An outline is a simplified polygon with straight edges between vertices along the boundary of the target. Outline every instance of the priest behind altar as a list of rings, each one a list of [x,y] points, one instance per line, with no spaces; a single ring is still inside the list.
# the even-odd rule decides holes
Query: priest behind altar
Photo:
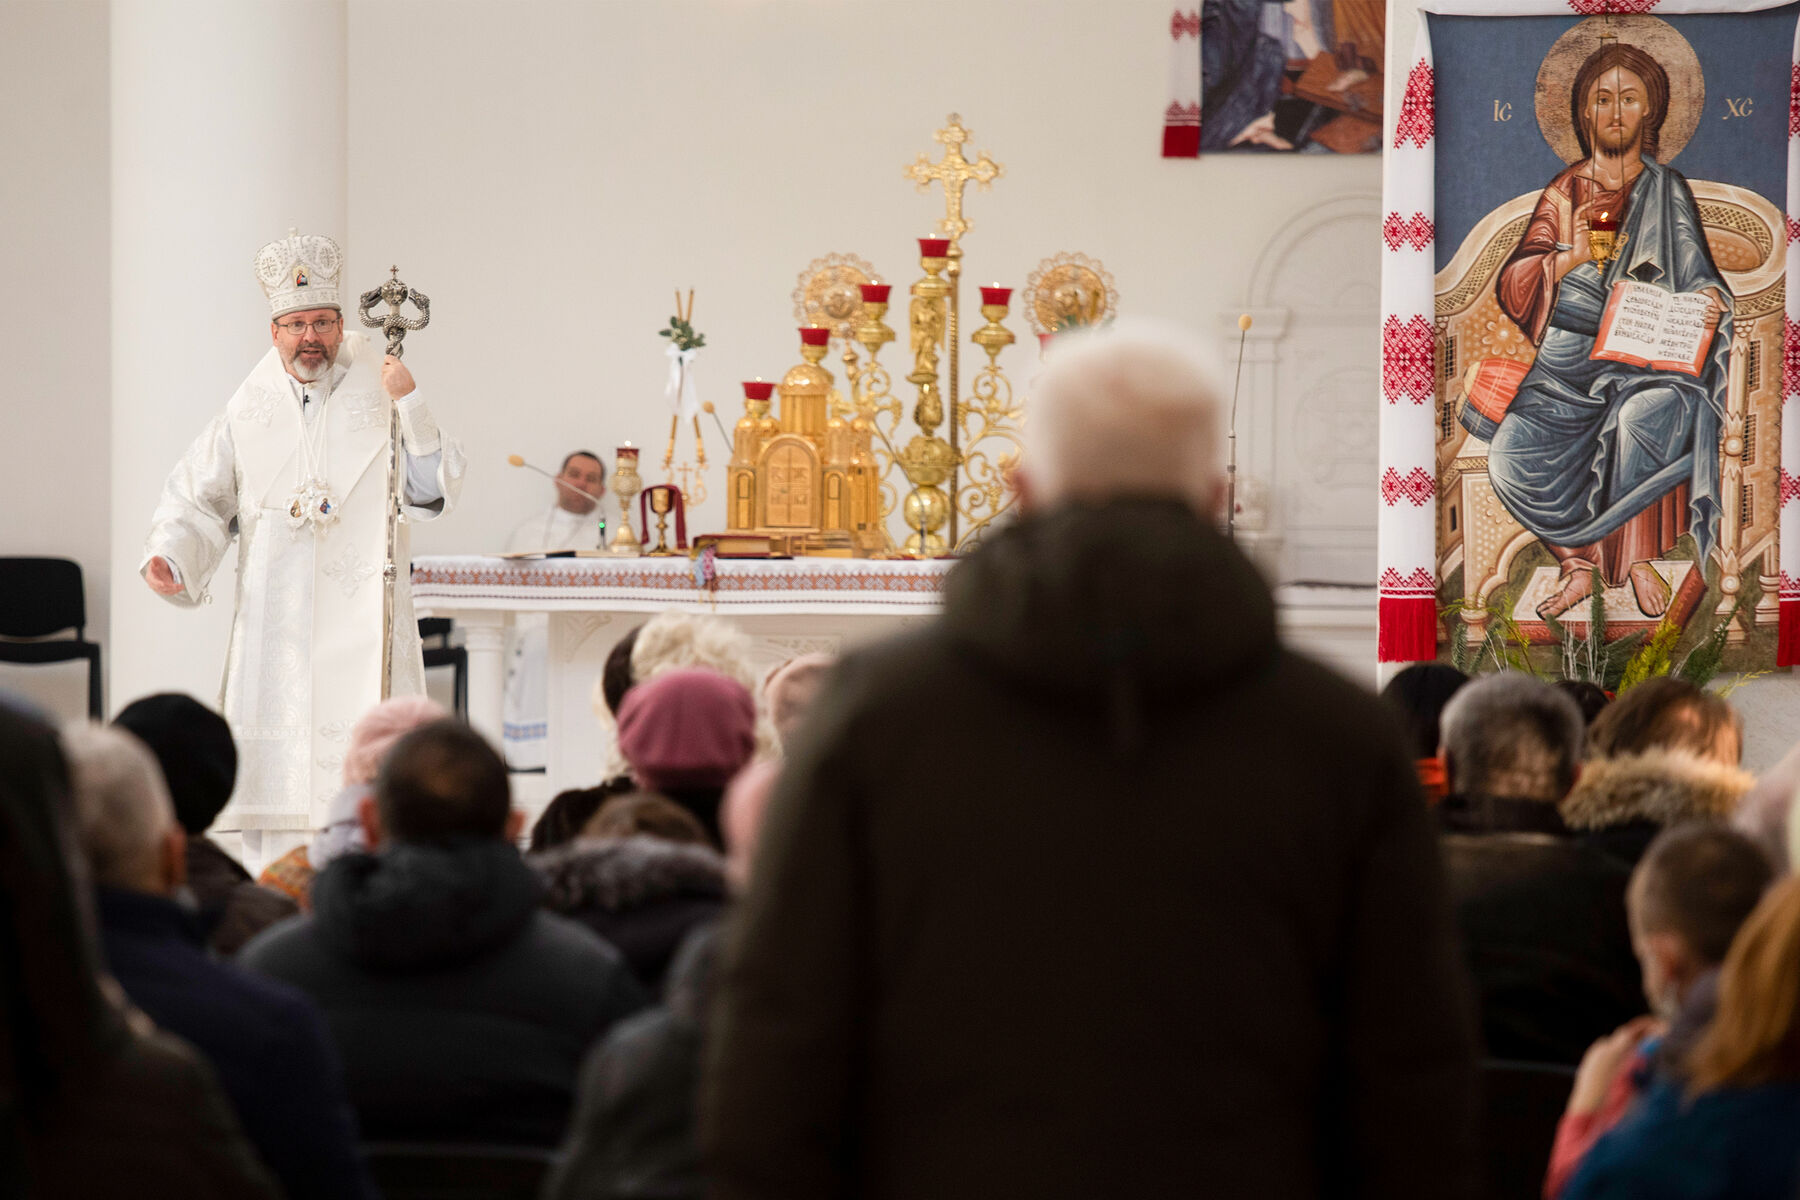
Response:
[[[514,770],[540,770],[547,766],[547,671],[548,617],[540,612],[515,614],[508,651],[503,714],[503,746],[507,765]],[[566,456],[550,487],[553,493],[548,510],[531,515],[514,528],[506,543],[506,552],[520,554],[603,548],[604,528],[600,507],[605,485],[605,467],[596,453],[578,449]]]
[[[281,854],[322,824],[329,800],[340,785],[348,728],[382,696],[383,565],[386,559],[386,496],[390,414],[397,413],[403,443],[404,511],[413,520],[434,519],[455,505],[466,463],[459,443],[442,437],[411,374],[397,357],[381,357],[363,333],[345,333],[339,295],[340,249],[329,237],[294,233],[261,249],[254,270],[271,306],[271,347],[171,472],[155,512],[140,569],[153,591],[182,606],[209,601],[208,584],[234,534],[239,541],[234,623],[226,659],[221,707],[236,738],[241,763],[236,794],[213,828],[242,832],[245,858],[256,864]],[[390,693],[398,695],[424,692],[422,656],[410,597],[406,524],[399,525]]]

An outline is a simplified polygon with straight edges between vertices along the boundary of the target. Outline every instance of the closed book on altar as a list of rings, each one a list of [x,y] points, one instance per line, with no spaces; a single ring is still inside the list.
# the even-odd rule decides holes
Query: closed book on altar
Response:
[[[1638,367],[1699,375],[1720,316],[1714,300],[1700,292],[1676,293],[1650,283],[1620,282],[1614,286],[1600,324],[1591,359],[1617,362]]]
[[[1499,424],[1529,369],[1526,364],[1503,358],[1488,358],[1478,362],[1465,377],[1465,395],[1459,419],[1463,427],[1473,436],[1485,441],[1491,440]]]

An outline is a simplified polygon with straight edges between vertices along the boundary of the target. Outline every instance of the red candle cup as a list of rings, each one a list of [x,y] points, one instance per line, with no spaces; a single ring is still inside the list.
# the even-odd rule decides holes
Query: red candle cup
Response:
[[[746,400],[766,401],[770,399],[776,385],[772,382],[758,380],[756,381],[745,381],[741,384]]]
[[[823,346],[829,344],[831,330],[827,327],[810,325],[799,328],[801,344],[809,346]]]
[[[891,285],[872,283],[860,285],[861,298],[864,303],[888,303],[891,289]]]
[[[951,239],[938,237],[923,237],[918,239],[918,243],[921,256],[927,258],[947,258]]]
[[[981,301],[984,306],[1007,306],[1013,289],[996,286],[982,286],[980,289]]]
[[[616,453],[619,458],[628,458],[634,461],[639,457],[639,448],[633,447],[628,445],[617,448]]]
[[[1599,212],[1591,220],[1590,229],[1595,232],[1616,232],[1619,227],[1619,220],[1617,214],[1609,212]]]

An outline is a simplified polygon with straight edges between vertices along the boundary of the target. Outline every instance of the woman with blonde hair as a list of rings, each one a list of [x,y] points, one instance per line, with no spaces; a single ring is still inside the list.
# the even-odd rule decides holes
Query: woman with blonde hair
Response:
[[[1735,1200],[1792,1200],[1800,1186],[1800,996],[1800,878],[1789,878],[1769,891],[1734,940],[1721,973],[1717,1016],[1686,1059],[1685,1080],[1660,1082],[1626,1120],[1595,1144],[1566,1192],[1565,1200],[1731,1197]]]

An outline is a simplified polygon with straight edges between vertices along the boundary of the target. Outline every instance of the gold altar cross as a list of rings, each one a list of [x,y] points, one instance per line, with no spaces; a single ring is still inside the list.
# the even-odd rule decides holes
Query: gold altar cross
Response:
[[[938,223],[940,230],[956,241],[972,227],[963,215],[963,191],[967,182],[973,180],[985,191],[1004,171],[1003,165],[993,161],[984,150],[972,164],[964,155],[962,147],[969,139],[969,131],[962,125],[959,114],[951,113],[948,118],[948,126],[936,132],[935,139],[945,146],[944,157],[935,165],[921,152],[916,162],[904,168],[904,175],[915,182],[921,191],[927,190],[932,183],[942,183],[946,199],[946,217]]]

